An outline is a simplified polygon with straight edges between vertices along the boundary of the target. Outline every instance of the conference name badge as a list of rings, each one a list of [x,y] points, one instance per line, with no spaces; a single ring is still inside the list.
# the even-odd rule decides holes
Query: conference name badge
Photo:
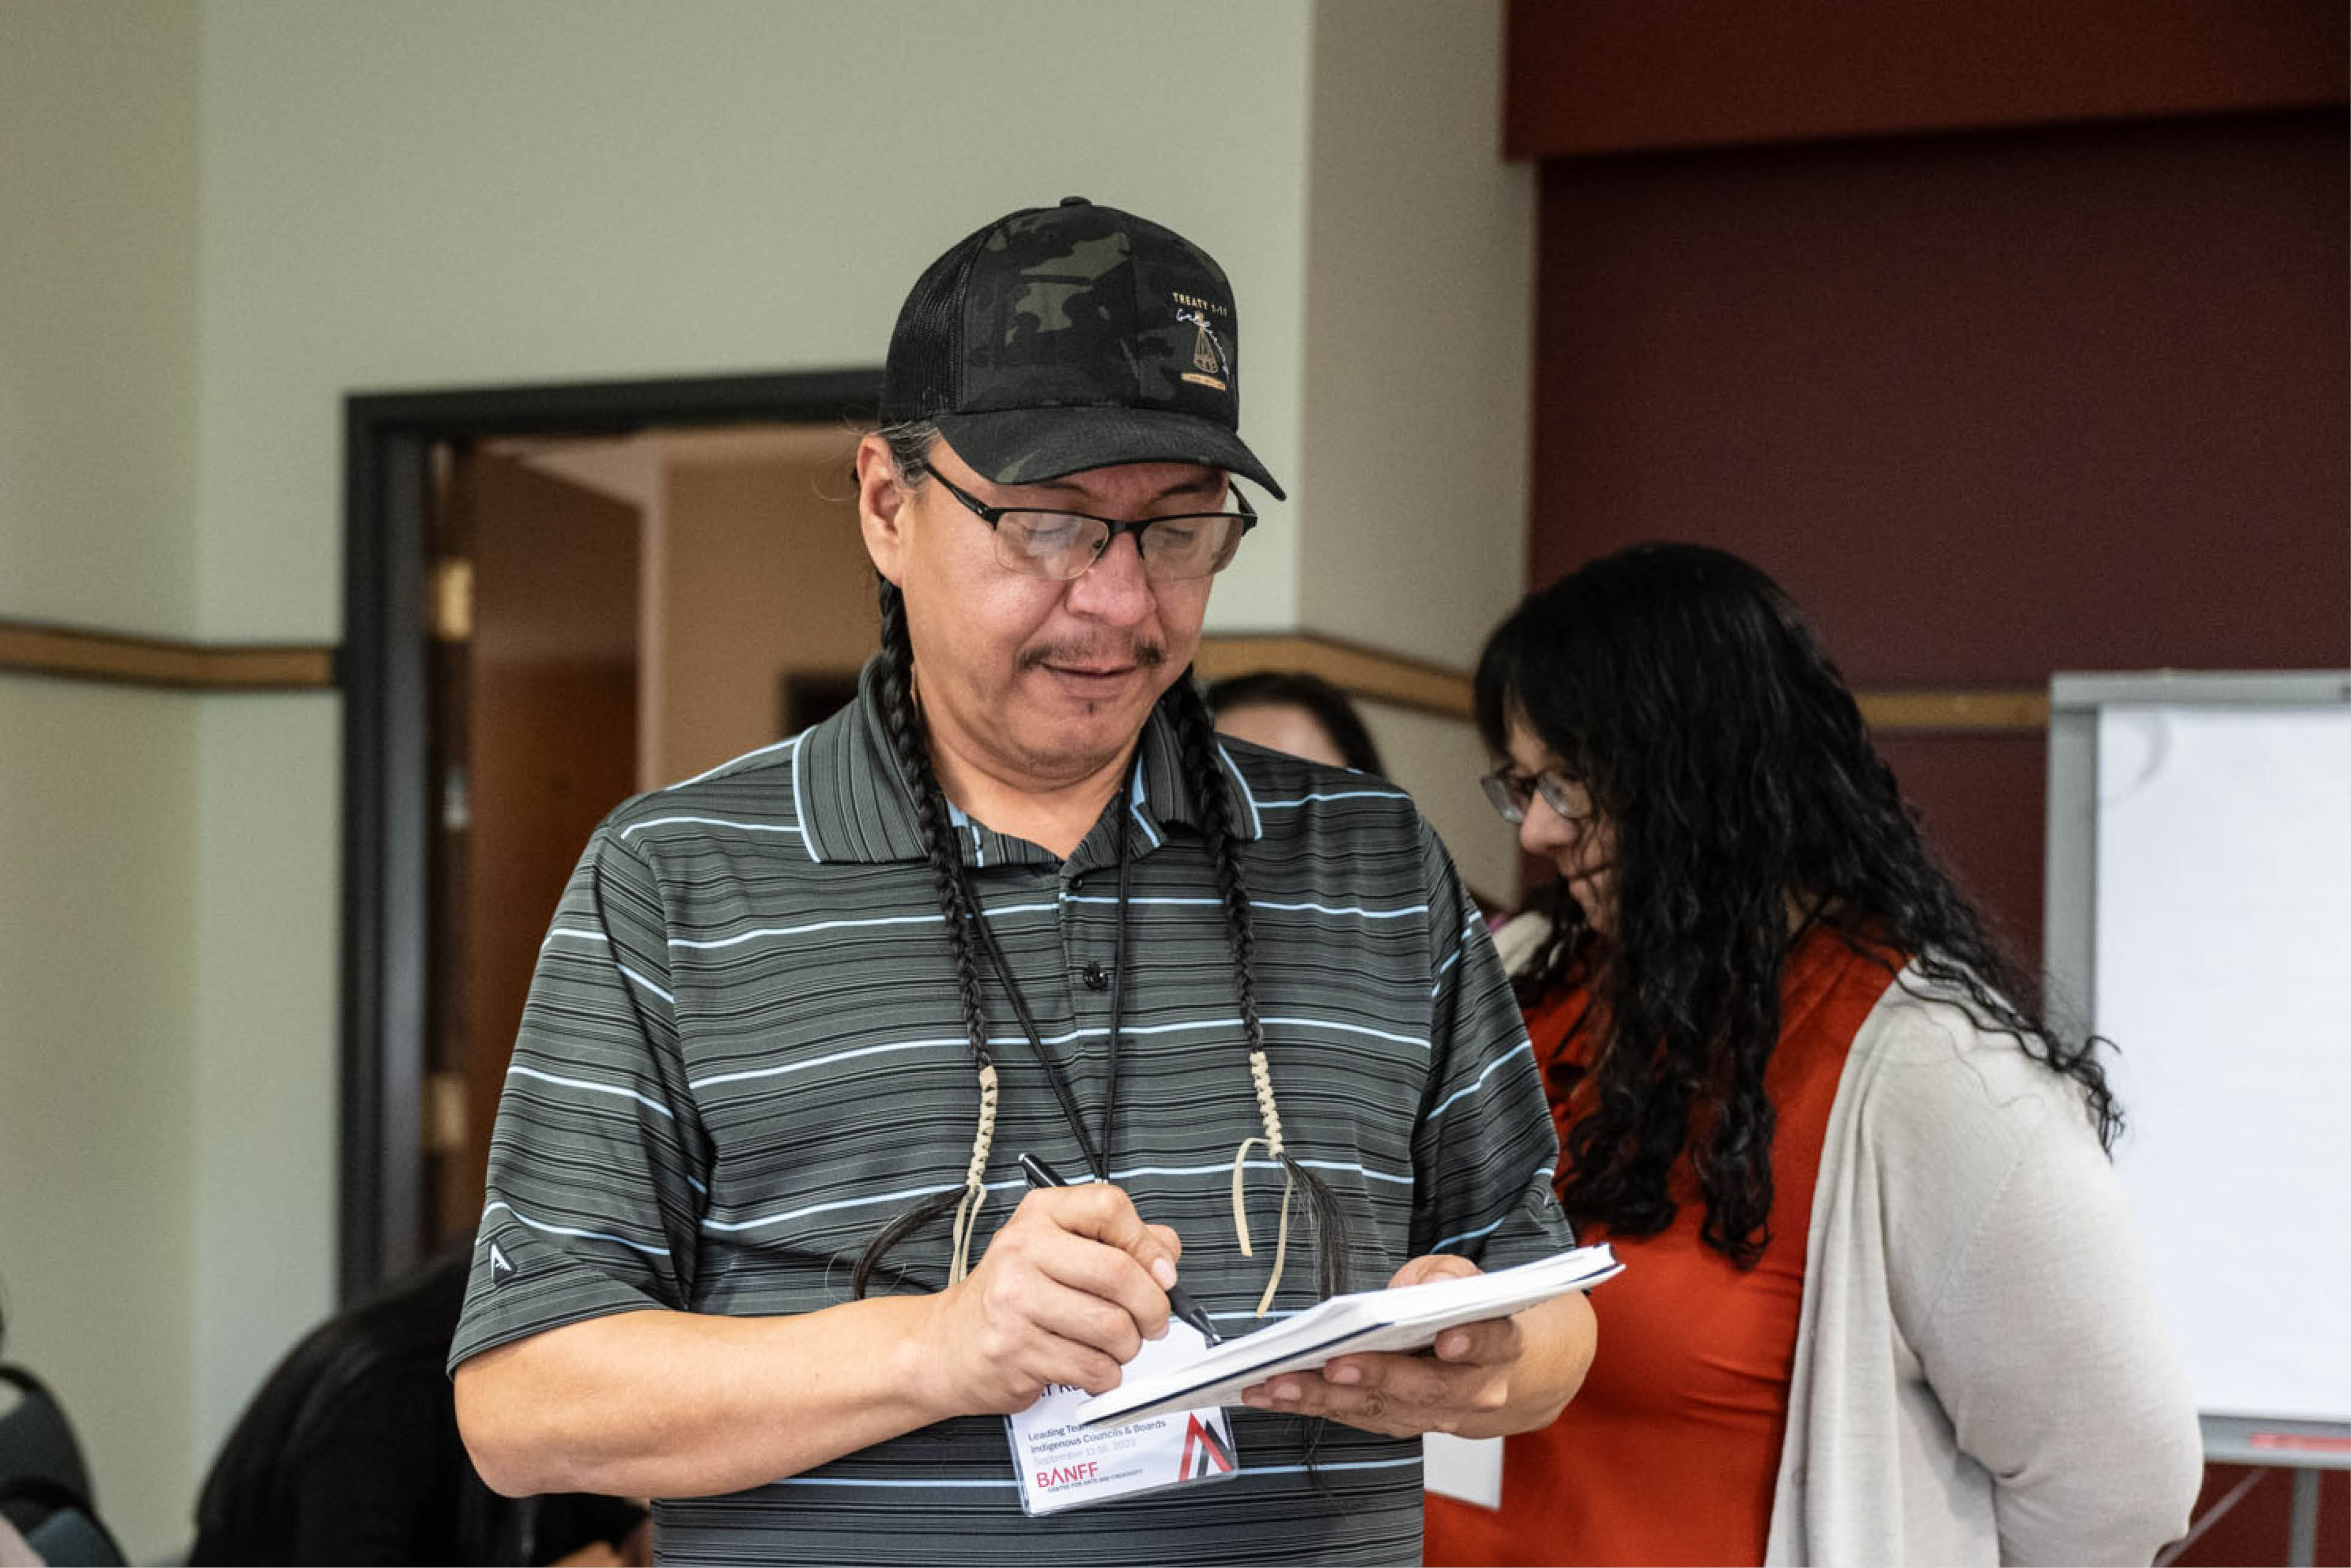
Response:
[[[1220,1406],[1170,1412],[1115,1427],[1091,1428],[1081,1426],[1076,1412],[1092,1396],[1081,1386],[1052,1385],[1029,1408],[1007,1418],[1014,1463],[1019,1474],[1024,1511],[1034,1516],[1138,1493],[1230,1479],[1238,1472],[1238,1456],[1226,1411]],[[1172,1319],[1164,1338],[1147,1343],[1124,1372],[1131,1376],[1173,1368],[1205,1354],[1207,1346],[1196,1330]]]

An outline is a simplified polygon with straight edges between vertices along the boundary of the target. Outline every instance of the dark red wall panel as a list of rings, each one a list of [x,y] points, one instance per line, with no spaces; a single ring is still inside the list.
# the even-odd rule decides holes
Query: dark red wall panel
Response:
[[[2339,105],[2346,98],[2346,13],[2339,0],[1782,0],[1770,5],[1733,0],[1511,0],[1508,12],[1505,137],[1510,156],[1541,158],[1659,149]]]
[[[2042,948],[2046,741],[2039,732],[1882,734],[1876,741],[1923,821],[1928,835],[1968,894],[2009,941],[2032,972],[2038,973]]]
[[[1536,583],[1624,542],[1661,536],[1714,542],[1755,558],[1804,602],[1857,685],[2039,685],[2054,668],[2339,666],[2351,657],[2351,507],[2346,507],[2346,119],[2322,114],[1552,162],[1543,175],[1531,568]]]
[[[1750,556],[1792,590],[1856,688],[2042,688],[2053,670],[2321,667],[2351,664],[2351,415],[2346,119],[2332,112],[1555,162],[1543,172],[1530,580],[1645,538],[1692,538]],[[2040,955],[2045,749],[2040,734],[1887,734],[1881,742],[1947,857],[2032,965]]]

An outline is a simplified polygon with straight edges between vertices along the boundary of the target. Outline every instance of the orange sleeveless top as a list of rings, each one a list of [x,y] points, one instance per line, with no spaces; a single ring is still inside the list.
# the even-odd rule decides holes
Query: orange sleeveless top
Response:
[[[1429,1564],[1761,1563],[1785,1424],[1813,1196],[1828,1114],[1852,1039],[1887,986],[1892,974],[1817,926],[1800,938],[1782,976],[1782,1035],[1766,1071],[1766,1089],[1776,1111],[1771,1243],[1758,1264],[1744,1271],[1699,1239],[1705,1209],[1686,1153],[1669,1179],[1679,1209],[1668,1228],[1650,1237],[1620,1237],[1586,1226],[1579,1240],[1611,1240],[1626,1270],[1592,1293],[1599,1332],[1595,1358],[1579,1394],[1552,1427],[1505,1438],[1501,1508],[1495,1511],[1436,1495],[1427,1499],[1425,1561]],[[1572,1036],[1591,998],[1574,990],[1535,1009],[1528,1025],[1563,1132],[1591,1039]]]

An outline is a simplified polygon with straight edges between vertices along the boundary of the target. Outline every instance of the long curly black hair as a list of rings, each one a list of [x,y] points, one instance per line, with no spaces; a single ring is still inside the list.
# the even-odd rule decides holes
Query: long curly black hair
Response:
[[[1603,941],[1562,887],[1550,890],[1551,931],[1520,980],[1522,1001],[1580,983],[1595,999],[1585,1027],[1603,1028],[1584,1111],[1566,1129],[1562,1199],[1570,1214],[1628,1235],[1656,1234],[1675,1218],[1667,1174],[1687,1149],[1706,1203],[1705,1242],[1748,1268],[1769,1246],[1774,1113],[1763,1080],[1780,1033],[1781,974],[1794,941],[1789,904],[1891,971],[1907,956],[1926,983],[1958,992],[1982,1028],[2013,1037],[2027,1053],[2078,1084],[2101,1144],[2110,1150],[2123,1120],[2098,1059],[2099,1039],[2064,1040],[2045,1026],[2036,980],[2010,954],[1930,849],[1888,766],[1871,746],[1855,698],[1784,591],[1757,567],[1718,549],[1656,542],[1593,561],[1525,600],[1487,643],[1475,680],[1478,721],[1489,746],[1503,753],[1513,721],[1524,725],[1588,789],[1614,835],[1614,913]]]

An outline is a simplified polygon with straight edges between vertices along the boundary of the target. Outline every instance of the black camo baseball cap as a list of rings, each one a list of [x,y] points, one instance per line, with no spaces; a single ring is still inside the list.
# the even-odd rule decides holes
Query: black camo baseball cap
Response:
[[[1238,434],[1238,331],[1232,294],[1222,269],[1206,253],[1171,230],[1132,214],[1071,196],[1057,206],[1018,211],[967,237],[926,268],[902,308],[888,351],[880,415],[883,423],[931,420],[958,456],[984,476],[1004,485],[1044,481],[1090,468],[1133,462],[1189,462],[1232,472],[1282,498],[1284,491]]]

